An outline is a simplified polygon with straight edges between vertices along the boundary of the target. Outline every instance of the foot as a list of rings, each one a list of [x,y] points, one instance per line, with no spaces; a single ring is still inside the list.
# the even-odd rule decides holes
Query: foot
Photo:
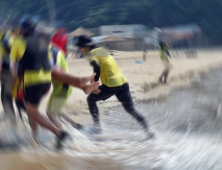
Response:
[[[94,74],[93,74],[90,76],[82,77],[81,84],[81,86],[83,86],[87,83],[90,82],[90,84],[93,80],[94,82],[94,78],[96,74],[95,72]]]
[[[63,143],[68,136],[68,133],[64,131],[61,132],[59,137],[57,137],[56,142],[57,140],[56,148],[59,150],[61,150],[63,146]]]

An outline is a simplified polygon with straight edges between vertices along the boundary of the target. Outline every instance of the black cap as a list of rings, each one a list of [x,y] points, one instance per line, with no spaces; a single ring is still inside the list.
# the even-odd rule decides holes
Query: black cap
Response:
[[[35,29],[36,25],[36,24],[29,20],[25,20],[27,21],[23,21],[21,24],[21,28],[24,29]]]
[[[81,47],[85,47],[94,45],[95,43],[95,41],[94,43],[90,37],[89,39],[86,35],[82,35],[78,37],[77,37],[75,41],[76,41],[76,44],[75,45],[81,48]]]
[[[33,34],[37,26],[38,25],[30,20],[26,20],[22,22],[21,25],[21,33],[24,34],[30,35]],[[24,31],[26,32],[23,32]]]

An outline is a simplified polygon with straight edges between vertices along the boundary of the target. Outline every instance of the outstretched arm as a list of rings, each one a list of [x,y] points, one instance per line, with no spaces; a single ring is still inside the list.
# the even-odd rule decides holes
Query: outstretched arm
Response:
[[[69,74],[64,71],[54,68],[53,68],[51,73],[54,78],[62,82],[70,85],[81,89],[87,94],[94,90],[98,88],[99,84],[99,82],[97,82],[87,85],[86,83],[94,79],[95,75],[96,74],[90,75],[92,76],[80,77]]]

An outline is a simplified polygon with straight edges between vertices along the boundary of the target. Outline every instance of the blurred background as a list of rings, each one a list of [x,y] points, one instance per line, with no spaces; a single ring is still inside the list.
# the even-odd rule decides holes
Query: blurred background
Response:
[[[7,29],[8,25],[15,20],[23,19],[30,16],[39,23],[38,28],[48,30],[53,36],[59,28],[67,28],[68,41],[68,62],[71,74],[82,76],[92,74],[92,69],[82,55],[74,45],[75,37],[84,34],[96,41],[98,45],[108,48],[121,70],[128,80],[136,108],[149,120],[151,128],[158,137],[153,141],[144,141],[144,136],[139,126],[134,121],[123,109],[115,97],[103,102],[99,102],[99,106],[104,132],[101,136],[92,139],[85,132],[80,132],[63,122],[63,127],[70,132],[74,141],[69,141],[61,154],[52,150],[54,138],[52,134],[41,129],[39,137],[44,145],[38,146],[33,144],[27,118],[25,123],[18,120],[18,128],[15,132],[5,117],[1,105],[0,132],[0,170],[40,169],[65,170],[71,169],[104,170],[114,169],[129,170],[179,170],[222,170],[221,160],[222,156],[221,148],[222,142],[222,109],[221,90],[222,60],[221,56],[222,34],[222,0],[206,0],[83,0],[0,0],[0,31]],[[86,95],[81,91],[75,88],[63,111],[76,121],[87,127],[92,124],[86,101]],[[159,56],[158,45],[159,40],[167,42],[171,56],[172,69],[169,76],[169,84],[163,85],[158,83],[158,77],[164,68]],[[41,106],[41,110],[44,114],[48,97],[46,97]],[[144,49],[147,53],[144,60]]]
[[[211,45],[219,45],[221,42],[222,31],[220,20],[222,14],[221,9],[222,4],[220,0],[215,0],[212,2],[205,0],[188,1],[190,0],[181,1],[173,0],[171,2],[158,0],[154,1],[144,0],[138,1],[130,0],[126,1],[108,0],[87,0],[83,2],[80,0],[68,1],[70,0],[39,0],[34,2],[23,0],[16,1],[10,0],[1,0],[0,11],[1,12],[0,19],[1,26],[9,20],[14,15],[21,16],[25,14],[32,15],[36,15],[45,24],[53,26],[60,24],[62,24],[67,27],[70,33],[79,28],[84,28],[91,32],[91,36],[99,36],[116,35],[128,40],[129,42],[128,48],[124,46],[124,50],[140,50],[139,48],[151,47],[156,45],[155,39],[161,34],[166,35],[174,46],[184,46],[193,45],[198,46]],[[141,44],[136,43],[138,47],[132,45],[134,41],[141,42]],[[111,44],[110,45],[113,49],[118,48]],[[75,35],[74,32],[71,36]]]

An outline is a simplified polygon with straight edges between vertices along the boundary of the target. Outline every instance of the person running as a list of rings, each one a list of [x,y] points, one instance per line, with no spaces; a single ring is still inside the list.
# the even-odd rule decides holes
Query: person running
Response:
[[[61,70],[55,69],[57,68],[52,68],[52,77],[59,81],[62,81],[60,82],[65,83],[78,88],[84,91],[85,94],[88,94],[98,88],[99,84],[99,82],[95,82],[88,84],[86,84],[94,78],[96,74],[95,73],[89,76],[81,77],[69,74]]]
[[[12,29],[4,31],[0,34],[0,63],[1,83],[1,99],[4,111],[7,116],[9,116],[11,122],[14,127],[16,124],[16,118],[14,109],[13,104],[13,99],[17,100],[16,105],[19,112],[22,107],[26,111],[25,106],[23,101],[18,102],[18,100],[16,96],[16,93],[17,87],[13,86],[17,80],[12,78],[9,67],[9,57],[11,49],[11,47],[15,39],[19,34],[19,30],[18,23],[14,23],[13,22]],[[21,113],[19,113],[21,118],[22,118]]]
[[[142,126],[146,133],[148,138],[152,138],[154,135],[150,130],[148,124],[143,116],[135,109],[129,88],[129,84],[128,84],[127,80],[120,70],[117,64],[112,56],[108,52],[105,48],[97,48],[95,44],[91,39],[86,37],[84,34],[78,37],[76,45],[80,48],[82,53],[89,59],[90,63],[93,67],[94,72],[96,75],[93,81],[98,81],[100,78],[101,84],[98,89],[94,90],[87,98],[87,101],[89,108],[94,124],[94,129],[95,133],[101,133],[101,128],[99,116],[99,111],[96,102],[103,100],[103,101],[109,98],[114,95],[115,95],[124,108],[133,118],[137,120],[140,125]]]
[[[53,85],[53,90],[50,97],[47,108],[47,113],[48,117],[50,120],[57,128],[62,129],[61,123],[58,120],[59,117],[61,117],[65,119],[68,122],[75,128],[79,130],[83,127],[79,124],[74,122],[73,120],[66,115],[65,114],[61,114],[62,109],[64,106],[67,100],[71,94],[72,92],[72,87],[68,84],[64,83],[60,81],[55,78],[54,77],[52,81]],[[63,50],[59,49],[52,45],[51,44],[50,50],[52,51],[53,57],[53,66],[54,64],[53,70],[60,70],[66,72],[68,72],[68,65],[66,60],[66,56]],[[92,87],[91,91],[95,90],[98,86],[99,85],[97,82],[97,86],[92,86],[91,84],[88,88]],[[93,76],[89,79],[91,79],[95,76]],[[83,89],[85,88],[80,88]]]
[[[148,51],[144,50],[142,55],[143,59],[143,62],[145,62],[147,57],[147,52]]]
[[[51,66],[49,61],[51,55],[49,55],[48,46],[49,42],[48,42],[43,38],[38,36],[34,36],[35,24],[26,19],[21,25],[20,37],[16,38],[12,46],[10,54],[10,69],[13,76],[17,76],[16,67],[16,62],[19,61],[19,68],[20,68],[19,72],[23,74],[24,90],[24,94],[25,104],[30,121],[32,130],[33,138],[37,141],[38,124],[39,125],[49,130],[56,135],[57,143],[56,148],[61,149],[62,147],[62,142],[67,138],[68,134],[64,131],[60,130],[56,127],[45,117],[40,114],[39,109],[39,105],[44,95],[49,91],[51,84]]]
[[[162,41],[160,41],[159,44],[159,54],[162,61],[165,67],[165,68],[161,74],[159,78],[159,82],[162,83],[166,84],[167,82],[167,81],[171,67],[172,67],[170,61],[171,56],[169,52],[167,43]]]

